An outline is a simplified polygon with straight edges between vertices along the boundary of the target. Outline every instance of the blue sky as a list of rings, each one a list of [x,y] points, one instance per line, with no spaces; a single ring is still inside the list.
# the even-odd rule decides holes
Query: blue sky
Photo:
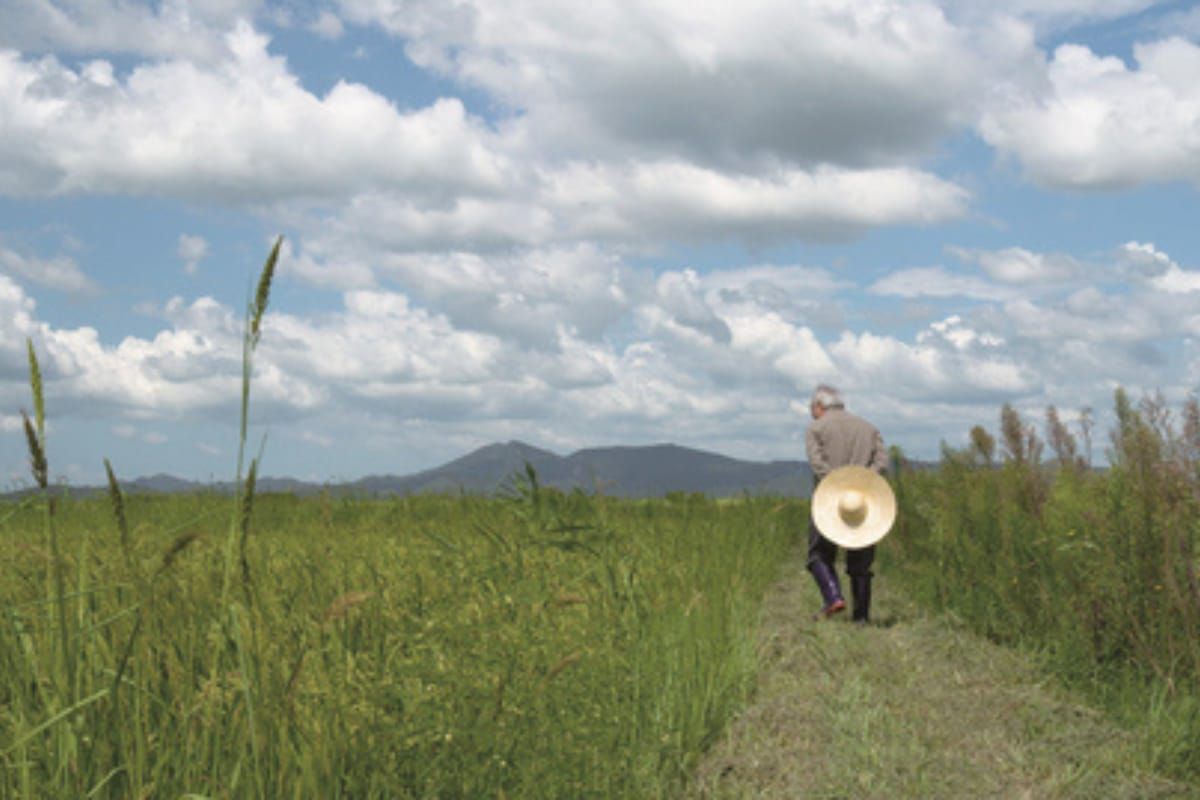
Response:
[[[1000,3],[796,0],[751,3],[383,0],[276,3],[265,0],[7,0],[0,5],[0,478],[9,486],[27,479],[18,412],[29,407],[24,342],[33,339],[47,376],[52,473],[73,483],[97,482],[106,456],[125,478],[162,471],[198,479],[229,477],[236,452],[240,312],[274,236],[286,238],[253,386],[254,437],[268,436],[265,472],[326,481],[424,469],[491,442],[518,438],[553,450],[670,441],[752,459],[802,458],[806,400],[816,382],[830,382],[909,454],[931,458],[978,423],[993,428],[1006,401],[1039,427],[1050,403],[1071,423],[1088,407],[1105,426],[1115,386],[1181,403],[1200,387],[1200,227],[1195,224],[1200,166],[1200,12],[1195,3],[1116,0]]]

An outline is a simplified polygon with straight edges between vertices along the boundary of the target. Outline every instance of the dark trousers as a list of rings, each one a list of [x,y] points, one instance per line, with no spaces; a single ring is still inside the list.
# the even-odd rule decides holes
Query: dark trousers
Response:
[[[809,526],[808,566],[811,571],[813,564],[821,561],[834,571],[838,549],[837,545],[822,536],[810,517]],[[875,556],[875,545],[866,548],[850,550],[846,550],[846,570],[848,575],[868,578],[872,577],[871,567]]]

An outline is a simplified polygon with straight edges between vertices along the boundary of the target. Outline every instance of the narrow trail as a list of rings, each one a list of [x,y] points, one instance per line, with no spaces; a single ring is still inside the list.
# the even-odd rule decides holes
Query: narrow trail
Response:
[[[1139,772],[1133,763],[1131,737],[1094,710],[1074,702],[1035,673],[1017,653],[960,630],[945,620],[927,616],[889,586],[886,573],[876,579],[875,622],[865,629],[848,623],[848,614],[820,623],[810,619],[818,598],[803,564],[803,554],[795,555],[766,599],[760,642],[762,665],[755,696],[703,759],[687,798],[1150,798],[1200,797],[1200,789]]]

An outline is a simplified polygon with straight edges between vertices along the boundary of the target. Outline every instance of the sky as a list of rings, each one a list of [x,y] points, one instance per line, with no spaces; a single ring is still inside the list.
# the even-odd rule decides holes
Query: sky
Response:
[[[284,244],[255,363],[250,445],[265,443],[262,473],[329,482],[430,468],[485,444],[516,439],[564,454],[583,447],[671,442],[754,460],[803,458],[809,395],[825,381],[912,457],[935,458],[942,443],[960,447],[976,423],[994,430],[1006,402],[1039,427],[1049,404],[1072,426],[1089,407],[1104,431],[1116,386],[1178,406],[1200,387],[1200,4],[1146,0],[942,0],[685,0],[194,0],[0,0],[0,483],[29,483],[20,412],[31,404],[25,339],[33,340],[45,377],[51,475],[73,485],[100,482],[106,456],[122,478],[162,472],[199,480],[230,478],[236,465],[242,324],[255,280],[277,235]]]

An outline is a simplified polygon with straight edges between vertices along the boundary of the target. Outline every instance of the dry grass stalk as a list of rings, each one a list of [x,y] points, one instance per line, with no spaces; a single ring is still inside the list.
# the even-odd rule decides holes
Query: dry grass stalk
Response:
[[[579,661],[584,655],[583,651],[577,650],[562,658],[549,669],[543,682],[549,683],[568,668]]]
[[[200,531],[193,530],[184,532],[178,536],[164,553],[159,570],[160,573],[169,568],[183,551],[201,537]]]
[[[373,592],[351,591],[335,599],[326,610],[323,616],[324,622],[331,622],[344,617],[354,608],[373,596]]]
[[[587,603],[587,599],[581,595],[572,593],[560,593],[555,600],[556,607],[563,607]]]

